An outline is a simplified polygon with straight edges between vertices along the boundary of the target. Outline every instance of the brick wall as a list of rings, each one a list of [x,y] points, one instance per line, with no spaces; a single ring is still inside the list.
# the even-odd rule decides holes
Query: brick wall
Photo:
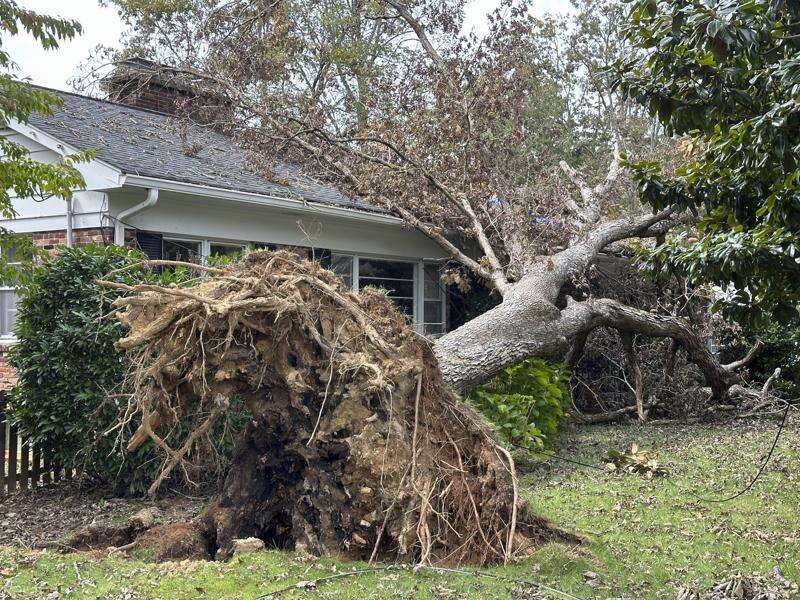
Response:
[[[79,245],[97,244],[101,246],[113,242],[113,228],[92,228],[90,229],[79,229],[73,230],[74,244]],[[35,245],[46,250],[51,256],[56,254],[61,246],[66,246],[66,230],[59,230],[55,231],[39,232],[31,234]],[[8,361],[8,350],[14,344],[0,341],[0,391],[6,391],[12,388],[16,383],[16,376]]]
[[[160,112],[175,115],[179,106],[192,96],[177,89],[160,86],[154,83],[142,84],[135,83],[122,86],[112,92],[109,98],[110,100],[136,107]]]
[[[113,243],[114,235],[113,228],[101,228],[79,229],[73,230],[73,237],[75,245],[82,245],[95,244],[101,246]],[[58,231],[37,232],[32,234],[32,239],[35,245],[48,251],[51,256],[58,252],[58,246],[66,246],[66,230],[56,230]]]
[[[7,391],[14,387],[17,381],[16,375],[13,369],[8,362],[8,351],[12,344],[0,342],[0,391]]]

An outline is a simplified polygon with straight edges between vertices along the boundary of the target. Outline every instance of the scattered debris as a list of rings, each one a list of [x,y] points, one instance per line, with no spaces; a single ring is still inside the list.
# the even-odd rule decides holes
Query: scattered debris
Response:
[[[798,585],[784,577],[779,567],[775,567],[770,576],[755,573],[747,576],[738,573],[733,577],[714,586],[706,592],[701,592],[691,588],[683,588],[678,591],[677,600],[787,600],[797,597],[798,591]]]
[[[663,476],[667,476],[667,470],[658,463],[656,453],[650,451],[640,450],[637,444],[632,444],[629,454],[615,450],[609,450],[605,458],[605,464],[609,471],[613,471],[620,472],[624,471],[639,474],[648,480],[654,477]]]
[[[250,538],[238,539],[234,539],[232,542],[234,556],[239,555],[257,552],[265,549],[264,541],[255,537],[248,537]]]
[[[117,497],[109,487],[75,481],[64,481],[27,491],[8,495],[0,495],[0,540],[5,544],[31,548],[44,548],[58,545],[75,532],[93,525],[100,526],[126,522],[129,516],[145,508],[153,508],[153,502],[140,498]],[[165,522],[192,519],[199,513],[207,498],[189,498],[176,494],[167,494],[157,500],[158,519]]]

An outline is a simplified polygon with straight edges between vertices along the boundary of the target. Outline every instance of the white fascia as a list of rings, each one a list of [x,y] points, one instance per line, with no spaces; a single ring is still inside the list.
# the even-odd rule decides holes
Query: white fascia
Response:
[[[155,187],[161,190],[259,205],[290,210],[296,212],[332,216],[358,221],[364,221],[375,224],[402,225],[403,220],[395,216],[348,208],[328,205],[296,199],[252,193],[148,177],[133,175],[123,175],[122,184],[136,187],[151,188]]]
[[[63,157],[79,153],[83,151],[68,144],[49,134],[26,123],[20,122],[14,119],[8,119],[8,127],[33,140]],[[80,170],[83,165],[90,165],[94,167],[97,175],[102,182],[102,185],[96,185],[86,189],[95,190],[121,187],[123,175],[121,170],[101,160],[95,158],[87,163],[79,163],[75,166]]]

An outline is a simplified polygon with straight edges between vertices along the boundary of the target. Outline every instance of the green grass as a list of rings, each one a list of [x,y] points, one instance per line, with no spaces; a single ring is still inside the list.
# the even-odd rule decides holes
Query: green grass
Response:
[[[587,547],[576,550],[550,544],[519,564],[486,570],[495,576],[534,581],[581,598],[674,598],[678,587],[707,588],[739,572],[769,574],[777,566],[787,578],[800,583],[800,427],[795,423],[786,431],[766,472],[750,493],[727,503],[711,503],[699,498],[722,498],[746,486],[772,442],[774,422],[749,426],[585,426],[563,435],[555,449],[560,455],[597,464],[609,448],[626,449],[633,443],[658,450],[669,471],[668,478],[648,481],[636,475],[608,473],[559,461],[520,460],[525,473],[520,478],[535,512],[588,537]],[[189,562],[152,564],[134,559],[82,554],[62,554],[0,548],[0,599],[4,592],[14,598],[186,599],[191,598],[253,599],[278,589],[366,565],[297,557],[287,552],[269,551],[220,563]],[[364,600],[368,598],[560,598],[559,594],[508,580],[397,569],[331,580],[312,590],[294,588],[280,598],[332,598]],[[598,574],[589,580],[587,572]]]

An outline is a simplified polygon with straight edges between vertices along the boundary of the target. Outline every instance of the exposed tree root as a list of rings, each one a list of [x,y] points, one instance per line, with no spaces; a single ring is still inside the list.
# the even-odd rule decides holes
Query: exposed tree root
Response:
[[[131,330],[118,346],[138,352],[129,380],[134,393],[131,409],[142,421],[129,445],[131,449],[150,438],[165,454],[164,470],[151,487],[151,494],[172,471],[184,472],[185,460],[236,396],[243,399],[252,416],[237,440],[229,473],[218,499],[196,524],[218,558],[229,557],[234,539],[255,536],[274,546],[367,559],[384,559],[423,563],[488,563],[508,561],[553,538],[576,544],[579,540],[532,516],[518,495],[513,460],[494,441],[489,428],[471,408],[457,401],[444,384],[428,342],[417,335],[381,292],[366,290],[355,297],[331,273],[286,253],[255,252],[242,264],[215,273],[191,288],[130,287],[133,295],[117,300],[118,316]],[[171,440],[170,429],[184,415],[193,415],[197,427],[183,440]]]

